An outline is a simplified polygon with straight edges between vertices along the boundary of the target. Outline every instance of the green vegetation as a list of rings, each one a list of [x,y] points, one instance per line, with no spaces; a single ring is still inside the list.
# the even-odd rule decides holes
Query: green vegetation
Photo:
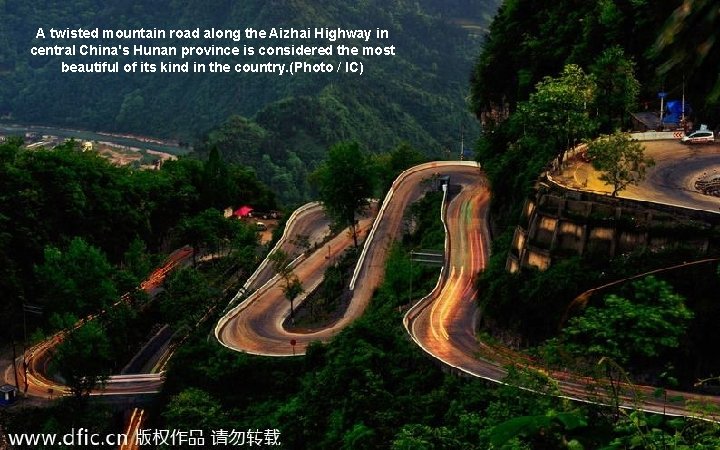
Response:
[[[576,404],[554,397],[557,387],[541,373],[521,368],[511,368],[503,386],[445,374],[406,337],[398,308],[406,304],[410,275],[419,292],[431,290],[437,276],[437,269],[411,267],[408,251],[416,245],[431,248],[443,244],[442,225],[437,221],[440,197],[432,194],[421,201],[424,207],[414,208],[418,227],[414,234],[403,237],[406,247],[394,246],[386,265],[386,277],[365,315],[325,345],[312,345],[304,358],[283,359],[254,357],[233,352],[207,341],[207,331],[198,332],[178,353],[171,363],[165,390],[166,402],[162,410],[162,427],[217,429],[278,428],[282,445],[292,448],[482,449],[493,448],[662,448],[663,443],[675,443],[679,446],[714,445],[718,443],[716,426],[699,421],[679,419],[668,421],[661,416]],[[516,386],[530,388],[539,394],[519,390]]]
[[[472,83],[472,106],[477,116],[487,125],[477,145],[477,155],[491,182],[493,193],[491,219],[496,237],[493,257],[478,283],[483,327],[504,343],[525,348],[535,346],[559,334],[563,321],[576,312],[574,300],[581,292],[614,280],[695,258],[692,251],[639,252],[607,259],[589,246],[583,256],[558,261],[562,254],[553,254],[553,265],[544,272],[524,269],[513,275],[505,271],[506,259],[522,205],[543,172],[559,169],[566,151],[583,140],[589,141],[589,155],[615,194],[641,179],[651,162],[642,154],[642,147],[617,130],[629,128],[629,113],[640,109],[659,110],[656,94],[661,88],[680,98],[683,80],[707,78],[700,70],[714,58],[697,59],[698,64],[679,65],[678,61],[688,61],[688,54],[682,54],[699,38],[690,36],[693,20],[701,20],[696,7],[708,14],[702,24],[714,23],[716,15],[705,2],[618,0],[590,2],[506,0],[500,9],[475,68]],[[711,351],[700,357],[692,348],[705,347],[694,326],[716,335],[696,317],[675,324],[698,339],[667,346],[664,357],[675,362],[672,372],[684,386],[691,386],[693,378],[708,376],[717,363]],[[575,349],[577,353],[610,356],[632,367],[638,376],[660,373],[659,362],[621,341],[622,331],[601,328],[599,318],[595,341],[575,328],[569,330],[586,336]],[[686,89],[687,97],[705,121],[717,120],[717,100],[708,96],[707,81]],[[697,293],[716,282],[711,278],[700,281],[696,291],[676,277],[669,276],[671,286],[686,296],[689,309],[708,307],[709,295]],[[615,293],[611,301],[628,307],[618,319],[643,306],[618,300],[632,298],[629,293]],[[603,337],[623,355],[606,348],[590,353],[587,346]],[[639,326],[633,330],[652,340],[657,337],[650,330]],[[690,361],[713,360],[701,370],[692,369]],[[594,221],[614,221],[608,214],[599,214]],[[683,233],[685,226],[669,226],[668,232]],[[660,314],[662,307],[656,304],[649,309]],[[588,311],[596,320],[599,308]],[[626,227],[644,226],[630,221]],[[577,325],[583,316],[570,320]],[[598,132],[608,134],[597,141]]]
[[[121,370],[162,323],[169,322],[176,329],[194,326],[218,298],[204,279],[190,272],[182,271],[170,277],[167,291],[159,302],[149,303],[147,294],[137,287],[163,259],[162,251],[191,242],[199,252],[230,254],[230,269],[223,279],[233,281],[232,273],[246,276],[256,263],[257,236],[253,227],[225,219],[216,208],[248,202],[268,209],[274,205],[273,197],[247,169],[211,158],[207,163],[191,160],[169,161],[160,171],[139,171],[114,166],[94,153],[80,151],[72,141],[51,150],[26,150],[16,138],[0,144],[0,243],[2,314],[6,324],[3,342],[22,341],[24,324],[31,342],[57,330],[71,328],[79,319],[104,310],[97,318],[70,332],[51,359],[51,371],[66,380],[76,398],[84,397],[108,376]],[[23,317],[23,304],[34,305],[42,314]],[[113,306],[124,292],[129,293],[120,304]]]
[[[544,138],[544,145],[554,150],[557,158],[557,168],[562,163],[565,153],[582,139],[591,136],[596,127],[596,122],[591,118],[589,106],[596,96],[596,85],[593,77],[587,75],[580,67],[571,64],[566,66],[557,78],[546,77],[535,86],[536,90],[530,96],[528,101],[519,104],[517,113],[522,123],[524,134],[528,134],[538,140]]]
[[[78,398],[88,395],[95,387],[104,383],[110,374],[109,368],[111,363],[110,348],[110,342],[101,325],[96,321],[91,321],[69,333],[61,345],[55,350],[52,361],[53,367],[62,375],[74,396]]]
[[[78,317],[100,309],[115,301],[123,291],[133,288],[160,259],[148,256],[165,249],[175,235],[179,245],[191,243],[212,253],[236,245],[242,247],[256,237],[250,228],[224,220],[218,211],[206,208],[221,208],[247,201],[267,210],[274,206],[274,198],[245,167],[224,164],[220,159],[203,162],[183,159],[166,163],[161,171],[137,171],[113,166],[92,152],[80,152],[72,141],[53,150],[24,150],[18,140],[11,140],[0,145],[0,221],[3,225],[0,235],[1,286],[8,314],[16,323],[22,302],[39,303],[45,313],[41,319],[45,325],[55,313],[69,313]],[[114,271],[115,265],[122,265],[125,271]]]
[[[565,335],[563,328],[583,320],[581,307],[589,300],[578,295],[585,291],[616,280],[622,280],[634,274],[671,266],[679,261],[695,259],[695,250],[678,248],[661,252],[640,251],[610,259],[598,258],[589,253],[582,257],[570,257],[556,262],[545,271],[525,270],[512,274],[505,270],[506,252],[497,252],[491,257],[488,266],[478,279],[479,301],[483,311],[481,327],[504,344],[529,350],[548,359],[548,363],[576,367],[582,372],[595,364],[601,356],[611,356],[631,371],[631,375],[654,381],[664,371],[678,380],[680,386],[691,390],[696,381],[716,373],[720,366],[714,347],[720,338],[709,316],[720,312],[720,308],[715,299],[720,280],[714,273],[718,265],[710,263],[657,274],[658,281],[639,280],[640,284],[649,283],[658,289],[642,291],[642,301],[638,300],[629,282],[590,297],[586,312],[593,311],[590,322],[598,325],[594,333],[579,333],[584,336],[568,349],[554,341],[548,346],[546,341]],[[665,337],[682,336],[679,345],[662,346],[655,330],[641,325],[655,319],[667,321],[668,327],[660,328]],[[634,350],[637,346],[621,339],[629,333],[634,334],[632,338],[639,343],[652,340],[662,350],[662,357],[650,356]],[[612,309],[603,308],[602,297],[611,296],[618,304]],[[506,249],[505,235],[495,242],[495,248]],[[609,320],[616,316],[617,329],[611,327]],[[684,318],[688,309],[693,315],[692,319]],[[679,298],[686,298],[684,302],[674,303]],[[583,361],[568,356],[579,355]],[[637,313],[638,319],[627,319]],[[663,297],[668,303],[659,302]]]
[[[534,85],[546,76],[559,73],[567,63],[589,68],[603,64],[603,53],[607,57],[621,49],[626,58],[616,60],[612,72],[618,74],[627,71],[626,61],[634,61],[637,77],[640,82],[639,97],[643,102],[653,102],[651,109],[659,110],[659,102],[655,93],[663,90],[680,99],[683,77],[685,77],[687,100],[697,108],[699,114],[711,123],[718,120],[717,99],[709,95],[717,80],[708,75],[718,63],[712,42],[703,39],[717,22],[717,14],[710,0],[696,0],[607,0],[596,2],[584,2],[539,0],[505,0],[491,26],[491,31],[473,74],[473,108],[477,114],[504,106],[514,112],[518,103],[528,98]],[[628,87],[617,92],[634,90],[630,82],[618,84]],[[620,96],[614,104],[621,105]],[[600,113],[607,118],[604,107]],[[605,127],[604,132],[613,131]]]
[[[511,387],[489,388],[483,381],[460,379],[444,374],[406,337],[398,307],[406,304],[410,273],[414,274],[413,284],[418,291],[429,291],[436,281],[437,269],[415,267],[411,273],[408,249],[395,245],[391,252],[385,279],[366,314],[327,345],[312,345],[304,359],[273,359],[253,357],[232,352],[206,341],[204,333],[200,333],[172,360],[166,387],[169,400],[163,411],[163,426],[174,427],[186,424],[242,429],[252,427],[280,429],[282,445],[292,448],[488,448],[494,427],[517,415],[544,414],[557,410],[565,418],[568,405],[554,398],[522,393]],[[407,242],[418,242],[421,236],[435,236],[436,240],[423,243],[431,248],[442,244],[443,234],[433,232],[442,225],[437,221],[440,197],[432,196],[419,211],[418,228]],[[526,442],[561,442],[565,431],[553,428],[552,434],[527,430],[516,440]],[[517,374],[511,383],[528,383],[523,374]],[[543,380],[534,380],[540,391],[550,389]],[[243,374],[243,383],[236,383],[238,374]]]
[[[84,315],[105,308],[116,301],[119,296],[113,279],[114,269],[107,260],[103,253],[80,238],[76,237],[72,239],[66,251],[50,246],[45,247],[43,263],[35,267],[35,273],[42,297],[38,298],[40,304],[45,305],[45,312],[51,316],[71,312],[80,315]]]
[[[612,47],[593,67],[595,73],[587,74],[579,65],[567,64],[557,77],[547,76],[536,85],[528,100],[520,101],[515,112],[506,120],[499,123],[489,122],[486,132],[478,142],[478,159],[483,165],[492,183],[494,194],[493,210],[496,214],[495,220],[497,224],[504,227],[519,214],[519,209],[542,171],[561,167],[566,152],[584,140],[595,138],[599,126],[610,127],[623,124],[615,119],[627,117],[635,101],[637,91],[633,88],[637,82],[634,77],[631,60],[623,59],[617,63],[625,65],[618,69],[604,60],[614,55],[619,57],[620,50]],[[613,178],[625,180],[629,175],[621,175]]]
[[[296,318],[293,325],[302,329],[318,328],[334,322],[344,312],[347,305],[348,297],[346,293],[349,281],[356,263],[359,252],[354,248],[350,248],[336,258],[323,274],[323,281],[317,289],[309,293],[302,305],[296,312]]]
[[[591,71],[597,85],[597,99],[598,117],[600,121],[600,127],[602,131],[608,132],[627,123],[627,113],[635,108],[640,88],[640,83],[635,77],[635,64],[633,60],[627,58],[622,47],[614,46],[606,49],[599,57],[595,63],[591,65]]]
[[[566,348],[573,353],[594,359],[607,356],[626,366],[631,361],[640,361],[661,355],[665,350],[679,347],[681,338],[686,334],[688,324],[694,315],[686,306],[683,298],[672,291],[669,284],[651,276],[631,284],[634,291],[632,300],[612,294],[606,297],[602,306],[590,306],[579,316],[572,318],[563,331],[563,338],[567,343]]]
[[[100,8],[91,0],[71,7],[38,3],[51,16],[88,26],[128,21],[137,14],[155,22],[216,26],[261,17],[263,25],[335,24],[340,16],[351,26],[369,24],[391,28],[413,59],[395,61],[363,79],[295,78],[290,81],[214,78],[229,88],[217,99],[209,81],[177,78],[178,84],[140,78],[132,87],[118,82],[117,96],[100,96],[81,109],[94,84],[78,76],[50,102],[55,71],[33,66],[19,52],[39,22],[27,4],[1,4],[0,45],[0,110],[26,118],[59,117],[58,121],[108,128],[175,132],[194,120],[191,133],[209,128],[233,111],[253,118],[234,116],[206,136],[198,149],[206,161],[183,159],[165,164],[160,171],[142,172],[114,167],[96,156],[79,152],[72,142],[52,151],[26,151],[14,140],[0,146],[0,289],[9,296],[2,309],[15,325],[25,300],[39,301],[46,314],[30,327],[65,328],[77,317],[108,306],[119,293],[132,288],[157,264],[163,251],[188,242],[206,253],[230,257],[197,262],[197,268],[175,270],[156,302],[135,291],[128,300],[70,334],[53,359],[54,369],[67,379],[78,396],[84,395],[130,356],[159,317],[189,337],[172,358],[161,402],[150,413],[155,428],[220,430],[277,429],[286,448],[484,449],[489,448],[714,448],[720,446],[716,424],[581,404],[559,398],[554,382],[532,368],[510,367],[505,386],[447,375],[408,338],[400,322],[411,288],[426,293],[437,280],[437,270],[411,264],[409,250],[442,248],[444,237],[438,217],[440,195],[429,194],[407,215],[413,232],[391,248],[384,280],[365,315],[326,345],[312,345],[304,358],[270,359],[232,352],[207,339],[225,293],[248,275],[258,257],[253,229],[221,218],[220,208],[250,202],[260,210],[275,207],[273,194],[257,180],[266,180],[288,204],[303,201],[312,188],[305,178],[314,171],[318,190],[339,223],[351,226],[366,197],[385,192],[398,172],[423,159],[423,153],[401,143],[390,154],[368,154],[406,140],[422,148],[448,147],[442,130],[455,129],[464,113],[451,99],[463,90],[459,82],[436,97],[430,87],[464,73],[455,56],[468,54],[466,36],[424,10],[474,26],[484,13],[462,15],[462,2],[400,2],[381,8],[379,3],[285,2],[223,4],[202,13],[176,2],[134,2]],[[510,228],[533,181],[551,160],[561,165],[566,151],[580,140],[624,126],[636,100],[659,86],[645,51],[654,41],[653,32],[680,1],[610,0],[590,2],[506,0],[476,67],[472,101],[477,112],[493,119],[513,111],[506,121],[491,120],[477,152],[493,184],[496,229]],[[494,255],[479,282],[484,325],[500,341],[521,347],[534,346],[560,334],[540,349],[561,359],[566,352],[580,356],[617,382],[620,362],[651,383],[674,381],[684,388],[718,371],[716,319],[719,313],[717,265],[659,275],[609,290],[577,315],[575,297],[588,288],[693,256],[692,250],[621,255],[609,261],[596,258],[591,247],[582,258],[565,259],[544,271],[506,272],[505,257],[512,235],[504,231],[495,243]],[[94,404],[62,401],[45,411],[0,412],[2,430],[63,433],[81,426],[103,433],[120,423]],[[344,284],[342,270],[328,270],[321,297],[333,302]],[[286,295],[291,304],[303,288],[284,263]],[[632,157],[602,158],[610,152],[596,149],[597,161],[610,168]],[[350,138],[358,142],[334,145],[325,164],[325,148]],[[112,86],[112,76],[92,79]],[[252,164],[253,171],[223,160]],[[234,107],[240,97],[247,99],[240,110]],[[408,38],[422,35],[423,46]],[[22,23],[15,34],[3,32]],[[17,336],[17,324],[8,333]]]
[[[0,115],[22,122],[177,138],[184,143],[193,143],[203,159],[216,146],[225,160],[254,168],[259,178],[292,206],[312,198],[304,176],[322,161],[327,148],[340,141],[357,141],[364,150],[381,153],[405,140],[429,155],[437,156],[457,147],[461,126],[468,142],[477,136],[479,128],[466,108],[467,77],[483,37],[460,26],[458,21],[485,29],[500,0],[423,1],[410,2],[306,0],[272,3],[259,0],[217,3],[210,9],[203,1],[133,0],[116,6],[93,0],[60,5],[50,0],[0,2]],[[172,74],[166,73],[104,74],[60,73],[59,61],[84,62],[90,57],[69,58],[30,56],[29,47],[49,45],[49,39],[35,39],[38,27],[101,29],[138,29],[143,25],[166,29],[315,28],[388,29],[390,38],[371,42],[377,45],[396,45],[396,57],[356,57],[364,66],[364,75],[331,73],[290,76],[226,73]],[[220,45],[221,41],[183,40],[182,45]],[[176,45],[181,42],[168,39],[144,43],[153,46]],[[267,45],[269,41],[241,41],[230,45]],[[244,56],[242,62],[267,62],[266,57]],[[336,56],[322,59],[334,65],[346,59]],[[212,59],[234,65],[238,57]],[[273,62],[289,63],[294,59],[286,56]],[[321,57],[305,57],[308,62],[317,63]],[[141,59],[121,56],[123,62]]]
[[[208,300],[219,296],[217,289],[209,284],[207,279],[202,274],[195,270],[187,268],[181,268],[172,273],[165,284],[166,290],[160,294],[160,307],[163,319],[177,328],[193,328],[207,311],[207,304]]]
[[[299,278],[295,275],[291,266],[292,261],[287,253],[281,250],[277,250],[268,257],[274,270],[283,280],[282,290],[284,295],[289,302],[291,307],[290,314],[290,319],[294,321],[295,315],[294,300],[304,292],[303,284]]]
[[[629,134],[618,131],[608,136],[603,136],[588,143],[588,155],[592,160],[593,167],[602,172],[600,179],[613,188],[612,197],[617,196],[618,192],[625,189],[628,185],[636,185],[644,179],[647,168],[654,165],[654,161],[650,158],[644,156],[644,147],[640,142],[632,140]]]
[[[330,148],[327,161],[313,174],[312,179],[317,185],[320,198],[325,209],[338,225],[351,228],[355,248],[358,247],[356,216],[368,206],[368,200],[372,193],[373,174],[369,159],[360,149],[357,143],[341,143]]]

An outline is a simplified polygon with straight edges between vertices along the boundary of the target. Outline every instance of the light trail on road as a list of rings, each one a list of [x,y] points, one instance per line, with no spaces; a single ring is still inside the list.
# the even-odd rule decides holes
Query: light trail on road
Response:
[[[404,319],[406,328],[416,343],[430,355],[457,372],[503,384],[509,365],[524,367],[547,375],[557,386],[559,396],[573,400],[611,406],[613,402],[603,380],[596,380],[570,373],[544,370],[527,356],[503,347],[493,346],[478,340],[476,333],[479,310],[476,301],[475,277],[486,265],[490,247],[487,220],[490,194],[485,177],[476,165],[459,162],[436,162],[412,168],[398,178],[383,206],[384,211],[373,226],[375,239],[367,242],[363,252],[366,258],[356,268],[357,283],[350,306],[341,320],[326,329],[308,334],[290,332],[281,327],[289,309],[272,280],[255,293],[248,307],[233,311],[222,320],[216,329],[216,336],[223,345],[235,350],[266,356],[288,356],[303,354],[307,345],[314,340],[327,341],[363,312],[373,292],[382,280],[389,244],[399,237],[400,225],[405,209],[423,194],[422,180],[436,174],[451,175],[451,185],[460,186],[461,191],[450,199],[443,217],[446,228],[446,263],[439,281],[434,291],[410,309]],[[655,388],[620,383],[619,407],[640,409],[651,412],[692,417],[699,417],[693,404],[720,405],[718,397],[671,391],[667,391],[667,397],[675,400],[666,402],[653,396]],[[313,277],[301,278],[306,285],[316,285],[327,263],[317,259],[312,265]],[[714,199],[693,197],[695,207],[715,203]],[[716,421],[719,416],[709,415],[700,418]],[[291,339],[299,343],[295,350],[289,344]],[[641,186],[639,192],[648,192],[654,189]],[[659,201],[657,197],[649,196],[648,201]],[[667,167],[664,159],[659,165]]]
[[[280,277],[275,277],[256,291],[238,307],[222,318],[215,330],[215,335],[220,343],[231,349],[257,355],[272,356],[285,356],[302,355],[309,344],[314,341],[326,342],[357,318],[365,311],[375,290],[384,278],[385,264],[392,242],[401,237],[404,215],[408,206],[423,196],[429,187],[425,181],[441,173],[459,179],[476,179],[480,170],[475,162],[431,162],[409,169],[394,182],[391,192],[381,206],[383,218],[374,223],[373,239],[364,248],[365,257],[359,261],[356,270],[358,277],[349,306],[342,316],[329,327],[307,333],[292,332],[285,329],[283,325],[289,313],[290,306],[282,293]],[[351,239],[344,232],[327,245],[309,255],[298,264],[295,271],[306,289],[321,282],[324,271],[335,257],[351,245]],[[360,222],[360,229],[366,233],[373,221],[369,218]],[[299,225],[308,219],[298,216]],[[329,250],[332,258],[326,259]],[[290,344],[291,340],[295,342],[295,347]]]
[[[30,396],[50,399],[70,393],[68,387],[58,381],[51,379],[47,376],[50,362],[54,348],[61,343],[70,332],[95,319],[105,314],[106,310],[77,321],[69,330],[62,330],[26,350],[24,356],[27,367],[27,383],[22,382],[18,388],[24,391]],[[93,390],[90,395],[126,395],[156,393],[160,391],[163,381],[162,375],[154,374],[111,376],[104,386]],[[153,271],[146,280],[141,283],[141,289],[149,293],[156,289],[162,284],[169,273],[193,255],[193,249],[187,246],[177,250],[170,254],[161,267]],[[5,382],[14,385],[15,376],[12,363],[6,369],[4,373]],[[23,356],[19,356],[17,366],[17,380],[25,380],[25,375],[23,369]],[[108,309],[131,300],[130,294],[124,294],[118,301],[111,305]]]
[[[444,218],[448,234],[449,270],[437,289],[409,310],[404,319],[405,326],[414,341],[427,353],[459,373],[503,384],[509,365],[545,374],[557,386],[559,396],[576,401],[613,406],[614,400],[606,380],[597,380],[567,372],[547,370],[525,355],[507,348],[488,345],[478,340],[476,333],[479,310],[476,302],[475,277],[485,267],[489,250],[486,218],[490,195],[480,179],[464,186],[462,192],[450,201]],[[705,420],[720,421],[720,415],[710,412],[702,414],[697,411],[697,405],[702,404],[720,407],[720,397],[668,390],[666,397],[655,398],[656,387],[632,385],[627,382],[618,382],[620,407],[676,416],[696,417]],[[665,403],[664,398],[674,399]]]

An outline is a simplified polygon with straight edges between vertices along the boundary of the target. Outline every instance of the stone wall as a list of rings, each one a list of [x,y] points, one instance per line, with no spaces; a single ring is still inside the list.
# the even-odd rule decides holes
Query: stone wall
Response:
[[[526,201],[520,224],[516,229],[506,267],[512,273],[524,267],[534,267],[544,271],[557,259],[570,256],[591,254],[598,258],[608,258],[643,248],[657,251],[675,248],[691,248],[701,256],[712,250],[720,251],[720,214],[613,197],[568,189],[545,179],[539,182],[533,195]]]

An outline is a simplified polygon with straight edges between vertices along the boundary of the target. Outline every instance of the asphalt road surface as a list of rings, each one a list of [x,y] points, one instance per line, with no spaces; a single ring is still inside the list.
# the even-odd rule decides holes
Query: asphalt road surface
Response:
[[[367,247],[364,259],[359,263],[358,278],[349,306],[340,319],[329,327],[308,333],[290,332],[283,326],[290,312],[290,305],[282,293],[282,281],[277,277],[258,289],[238,308],[233,310],[221,320],[216,330],[217,339],[228,348],[253,354],[271,356],[288,356],[304,354],[308,344],[314,341],[326,342],[363,313],[370,301],[373,293],[383,280],[385,263],[391,243],[401,236],[404,215],[407,207],[422,196],[430,187],[427,181],[436,174],[451,175],[451,181],[456,175],[479,174],[478,166],[474,163],[433,162],[418,166],[405,173],[401,182],[396,180],[391,197],[384,202],[382,219],[376,222],[372,241]],[[305,291],[310,291],[321,282],[324,271],[334,258],[351,245],[350,235],[344,232],[299,263],[294,272],[302,280]],[[360,222],[360,231],[367,232],[372,222],[369,218]],[[306,217],[298,217],[297,222],[306,222]],[[290,341],[296,342],[294,348]]]
[[[451,184],[461,187],[460,192],[449,199],[445,216],[448,235],[445,267],[435,290],[409,310],[405,318],[405,325],[413,339],[429,354],[457,372],[503,383],[509,365],[525,367],[548,375],[557,387],[557,395],[580,401],[612,405],[614,401],[609,382],[590,379],[566,372],[545,370],[525,355],[479,341],[476,335],[478,311],[476,304],[475,277],[485,266],[489,251],[486,215],[490,197],[485,178],[477,167],[448,162],[419,166],[394,183],[393,194],[376,223],[375,237],[367,246],[366,258],[361,263],[352,302],[342,319],[327,329],[309,334],[292,333],[283,329],[282,324],[289,311],[289,307],[279,291],[268,284],[259,293],[250,307],[232,315],[218,330],[217,335],[223,344],[234,349],[262,355],[289,356],[294,352],[289,340],[296,340],[295,354],[302,354],[307,344],[314,340],[326,341],[363,312],[373,292],[382,280],[389,244],[399,236],[405,208],[421,196],[426,188],[422,181],[436,174],[451,175]],[[649,143],[649,153],[658,163],[648,174],[648,179],[634,191],[628,190],[627,194],[641,200],[660,201],[694,208],[707,209],[715,205],[716,199],[689,192],[687,186],[697,174],[708,170],[720,157],[717,147],[687,148],[675,142]],[[667,391],[668,401],[654,396],[655,388],[615,382],[621,407],[635,408],[672,415],[698,416],[696,404],[720,405],[719,397]],[[310,285],[320,282],[318,275],[325,267],[322,260],[316,259],[311,263],[313,276],[303,280]],[[717,416],[705,415],[705,419],[718,420]]]
[[[644,141],[646,156],[652,157],[656,164],[647,170],[645,179],[636,186],[629,186],[619,193],[619,197],[643,201],[663,203],[688,208],[720,212],[720,198],[705,195],[695,190],[694,185],[696,180],[704,175],[716,173],[720,176],[720,143],[710,144],[684,144],[676,140]],[[611,193],[611,188],[599,179],[600,174],[592,168],[591,164],[575,161],[556,181],[571,187],[606,193]]]
[[[68,331],[63,330],[27,349],[25,353],[25,362],[28,371],[23,370],[23,357],[19,356],[16,361],[17,375],[12,364],[5,369],[4,378],[6,383],[14,385],[17,378],[19,389],[34,397],[51,398],[68,394],[69,390],[64,384],[48,375],[50,361],[53,353],[53,349],[63,341]],[[133,395],[159,392],[162,386],[163,378],[161,374],[115,375],[108,379],[105,385],[94,390],[90,395]],[[190,247],[184,247],[173,252],[166,260],[163,265],[151,273],[147,280],[141,283],[141,288],[149,293],[156,291],[170,271],[184,263],[191,257],[193,252]],[[89,316],[74,324],[73,329],[78,328],[88,321],[95,319],[104,312]],[[129,301],[129,295],[125,294],[114,306],[125,301]]]

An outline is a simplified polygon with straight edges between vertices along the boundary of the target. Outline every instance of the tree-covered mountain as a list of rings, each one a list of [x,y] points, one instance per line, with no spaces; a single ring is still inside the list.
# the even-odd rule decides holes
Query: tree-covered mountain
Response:
[[[639,247],[633,251],[612,257],[590,250],[575,258],[554,247],[547,247],[553,258],[552,266],[542,270],[523,269],[511,274],[505,266],[522,206],[531,192],[544,189],[538,178],[544,172],[554,173],[561,167],[567,151],[581,142],[591,142],[588,155],[615,188],[623,183],[610,180],[623,170],[602,169],[603,157],[601,148],[591,143],[600,135],[631,128],[630,113],[639,111],[660,112],[658,92],[665,91],[672,100],[683,96],[695,107],[690,120],[715,128],[720,121],[718,69],[717,23],[720,18],[717,2],[702,0],[601,0],[594,3],[574,0],[505,0],[499,10],[472,75],[472,103],[477,116],[487,124],[477,146],[477,156],[492,184],[493,196],[492,219],[496,238],[492,255],[478,283],[478,297],[482,310],[482,329],[505,341],[533,347],[558,334],[558,327],[568,316],[568,306],[581,292],[613,280],[626,280],[631,276],[697,258],[697,252],[679,247],[668,251]],[[622,344],[626,367],[629,373],[645,379],[660,379],[665,372],[689,387],[706,374],[692,371],[705,364],[716,364],[712,351],[697,353],[701,365],[682,360],[702,345],[687,341],[660,359],[654,348],[642,356]],[[701,305],[714,294],[715,274],[707,275],[699,269],[665,278],[691,305]],[[642,159],[641,148],[630,149],[628,139],[617,133],[608,139],[616,144],[606,147],[614,156],[608,161],[620,161],[616,156],[627,151]],[[716,335],[698,320],[680,334],[701,337],[698,342],[712,341]],[[611,321],[606,314],[594,332],[606,342],[617,342],[621,335],[611,331]],[[615,358],[608,346],[595,352],[586,340],[579,354],[596,364],[600,354]],[[564,334],[588,337],[587,329],[568,327]],[[609,297],[608,310],[619,313],[617,298]],[[637,315],[641,302],[633,301],[626,312]],[[586,310],[583,327],[599,311]],[[642,165],[636,162],[633,177],[642,177]],[[549,351],[556,355],[568,353],[566,348],[556,347]],[[662,306],[653,304],[654,314],[662,316]],[[699,318],[706,313],[703,307],[694,306]],[[664,287],[658,286],[652,298],[659,298]],[[613,220],[601,214],[593,219]],[[630,292],[622,294],[624,299],[633,297]],[[626,162],[634,157],[622,156]]]
[[[526,100],[542,77],[557,75],[567,63],[588,68],[596,62],[604,51],[618,46],[636,63],[636,74],[642,86],[639,98],[640,106],[659,109],[658,91],[666,91],[673,98],[681,98],[684,82],[687,99],[703,119],[714,125],[720,118],[719,85],[717,78],[719,52],[715,40],[720,13],[715,2],[704,0],[604,0],[593,2],[573,0],[507,0],[501,5],[473,74],[472,99],[473,107],[478,114],[503,105],[513,111],[518,101]]]
[[[552,123],[543,122],[538,114],[530,115],[526,119],[514,112],[533,111],[522,106],[537,103],[539,87],[549,77],[558,77],[568,65],[573,65],[594,77],[593,99],[584,110],[595,124],[593,132],[577,136],[578,141],[601,133],[611,133],[615,127],[630,128],[629,112],[638,111],[660,111],[659,91],[667,92],[669,99],[680,99],[684,95],[694,111],[691,120],[697,124],[703,123],[715,128],[720,122],[720,83],[717,76],[718,62],[720,58],[713,28],[720,18],[716,3],[703,0],[605,0],[594,2],[571,0],[505,0],[498,10],[473,71],[471,86],[471,104],[476,115],[489,126],[478,147],[478,155],[494,184],[496,212],[502,209],[506,213],[496,219],[514,224],[517,210],[540,171],[562,149],[548,137]]]
[[[192,140],[235,114],[251,118],[262,111],[259,121],[265,129],[279,128],[278,137],[286,138],[288,126],[313,136],[315,127],[322,147],[338,138],[359,139],[367,147],[384,148],[405,140],[435,152],[458,141],[459,127],[478,129],[466,115],[467,76],[479,47],[479,38],[453,21],[459,17],[474,26],[486,26],[497,8],[498,0],[458,0],[447,3],[436,0],[383,2],[379,0],[336,2],[329,0],[263,0],[202,2],[173,0],[112,2],[86,0],[73,2],[12,0],[0,2],[0,114],[18,121],[137,133]],[[28,49],[35,45],[49,45],[49,40],[35,39],[38,27],[122,29],[144,28],[183,29],[244,29],[248,27],[388,29],[387,45],[395,45],[397,56],[357,58],[365,63],[364,75],[302,73],[297,76],[264,74],[96,74],[60,73],[58,57],[31,56]],[[313,103],[320,120],[314,124],[315,116],[307,117],[306,102]],[[66,57],[67,62],[86,62],[100,58]],[[153,40],[149,45],[173,45],[171,40]],[[295,125],[296,121],[309,123],[311,130]],[[185,44],[206,44],[214,42],[188,40]],[[285,145],[302,146],[302,138]],[[302,60],[318,61],[320,57],[303,57]],[[269,118],[283,121],[266,124]],[[240,41],[233,45],[251,44]]]

